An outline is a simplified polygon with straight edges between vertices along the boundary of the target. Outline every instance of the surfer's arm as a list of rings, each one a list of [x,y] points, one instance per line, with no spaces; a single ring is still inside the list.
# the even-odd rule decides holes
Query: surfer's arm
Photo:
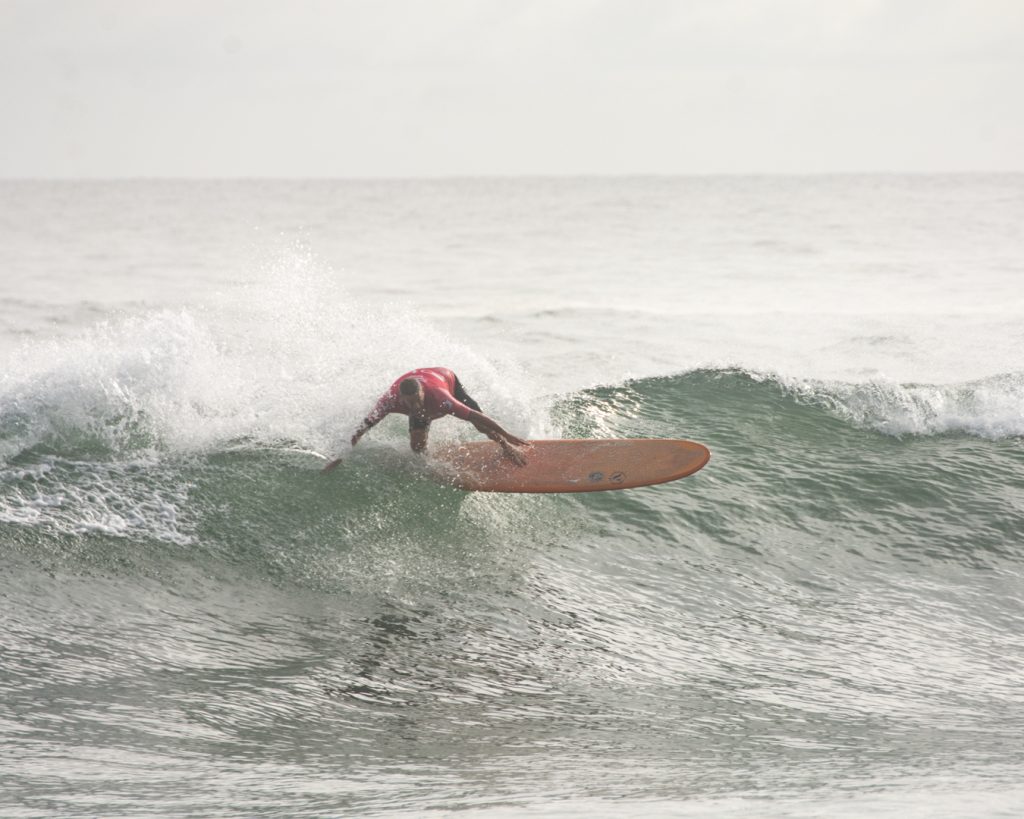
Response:
[[[369,414],[364,419],[354,433],[351,439],[351,446],[355,446],[364,434],[371,429],[385,417],[395,410],[394,401],[393,397],[389,392],[380,397]]]
[[[379,422],[380,418],[373,415],[366,417],[354,433],[350,442],[353,447],[356,445],[363,435]]]
[[[525,458],[512,445],[527,446],[529,442],[512,435],[491,418],[475,410],[471,410],[466,420],[474,425],[477,430],[486,435],[500,445],[507,456],[519,465],[525,464]]]
[[[351,446],[354,447],[365,433],[367,432],[381,420],[386,413],[380,414],[375,407],[373,412],[363,420],[354,433],[350,441]],[[331,472],[341,465],[343,458],[338,457],[327,464],[321,471],[326,474]]]

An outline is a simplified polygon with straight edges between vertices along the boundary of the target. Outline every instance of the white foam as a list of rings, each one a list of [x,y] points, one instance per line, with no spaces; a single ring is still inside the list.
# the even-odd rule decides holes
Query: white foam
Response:
[[[188,516],[188,486],[177,482],[158,481],[150,477],[140,481],[140,472],[154,467],[152,460],[115,463],[99,463],[49,458],[35,469],[0,469],[0,484],[5,488],[0,502],[0,521],[25,525],[41,525],[60,534],[98,533],[114,537],[145,536],[178,545],[188,545],[194,541]]]

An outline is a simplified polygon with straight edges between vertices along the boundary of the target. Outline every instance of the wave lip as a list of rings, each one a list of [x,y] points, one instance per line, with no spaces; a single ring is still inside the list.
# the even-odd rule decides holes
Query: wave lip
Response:
[[[1007,373],[972,382],[948,385],[899,384],[876,381],[859,384],[828,382],[781,383],[799,398],[824,406],[840,417],[857,425],[895,436],[932,436],[948,434],[962,434],[994,440],[1024,436],[1024,373]]]
[[[776,423],[801,417],[808,411],[818,410],[853,427],[896,437],[930,437],[957,434],[994,441],[1024,437],[1024,372],[1011,372],[969,382],[949,384],[902,384],[881,380],[854,383],[834,380],[812,379],[735,367],[690,369],[674,375],[650,377],[585,390],[564,400],[563,407],[580,417],[591,416],[591,423],[568,425],[571,435],[621,434],[621,419],[637,416],[685,423],[698,407],[714,411],[721,422],[727,415],[736,424]],[[686,434],[686,429],[675,426],[673,431]]]

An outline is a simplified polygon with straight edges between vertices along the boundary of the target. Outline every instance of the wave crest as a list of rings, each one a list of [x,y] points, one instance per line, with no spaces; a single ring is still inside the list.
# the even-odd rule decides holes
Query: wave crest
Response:
[[[993,440],[1024,436],[1024,373],[1008,373],[961,384],[900,384],[878,380],[860,383],[803,379],[735,368],[694,370],[671,376],[648,378],[583,391],[561,403],[560,411],[570,434],[614,435],[629,431],[629,418],[646,418],[664,427],[669,424],[687,425],[698,415],[713,416],[719,424],[727,417],[735,426],[808,421],[807,413],[818,411],[860,429],[867,429],[891,436],[931,436],[957,434]],[[664,428],[660,434],[674,434]]]

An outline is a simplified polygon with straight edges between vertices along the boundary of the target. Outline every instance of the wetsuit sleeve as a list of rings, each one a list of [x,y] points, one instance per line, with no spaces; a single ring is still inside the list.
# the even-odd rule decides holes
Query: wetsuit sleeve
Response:
[[[387,415],[394,411],[393,400],[390,393],[386,393],[380,397],[373,409],[366,417],[366,421],[373,425],[377,423]]]
[[[469,407],[449,394],[445,396],[441,404],[442,409],[446,409],[448,413],[453,415],[461,420],[468,420],[472,411]]]

